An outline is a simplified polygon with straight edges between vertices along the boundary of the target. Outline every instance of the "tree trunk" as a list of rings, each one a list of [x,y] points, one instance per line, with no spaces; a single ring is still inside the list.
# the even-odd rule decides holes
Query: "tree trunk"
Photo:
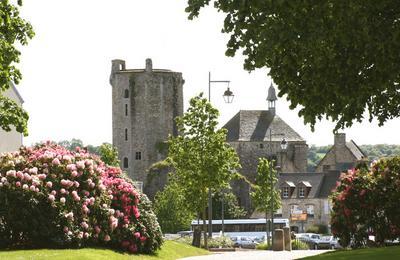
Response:
[[[268,217],[268,213],[266,210],[265,214],[266,222],[266,226],[267,240],[267,244],[270,245],[270,236],[269,232],[270,234],[269,230],[270,232],[269,227]]]
[[[208,244],[207,237],[208,239],[207,232],[206,217],[207,213],[206,215],[206,207],[203,206],[203,224],[204,240],[204,245],[205,249],[209,250],[208,249]]]

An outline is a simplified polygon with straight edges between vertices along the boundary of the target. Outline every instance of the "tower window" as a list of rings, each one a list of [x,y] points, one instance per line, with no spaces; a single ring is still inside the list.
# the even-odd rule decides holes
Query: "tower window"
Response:
[[[124,94],[124,98],[129,98],[129,90],[127,89],[125,89]]]
[[[125,116],[128,116],[128,104],[125,104]]]
[[[136,152],[135,157],[136,160],[141,160],[141,152]]]
[[[263,149],[264,148],[264,144],[260,143],[259,146],[260,149]]]
[[[128,129],[125,129],[125,141],[128,141]]]
[[[123,168],[128,168],[129,166],[128,158],[126,157],[124,157],[123,162]]]

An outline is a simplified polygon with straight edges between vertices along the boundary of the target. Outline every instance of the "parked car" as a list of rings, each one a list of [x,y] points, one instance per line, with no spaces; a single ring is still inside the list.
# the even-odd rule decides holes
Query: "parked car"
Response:
[[[307,243],[311,250],[312,249],[318,249],[318,247],[317,243],[321,238],[321,236],[317,234],[313,233],[298,233],[300,234],[296,234],[296,239],[300,240],[301,241]]]
[[[336,249],[341,248],[340,243],[339,245],[338,239],[332,236],[323,236],[318,240],[316,240],[314,244],[313,249]]]
[[[250,237],[242,236],[234,236],[236,237],[231,237],[232,242],[233,240],[234,246],[234,247],[249,248],[254,249],[258,243],[259,242],[253,241]]]

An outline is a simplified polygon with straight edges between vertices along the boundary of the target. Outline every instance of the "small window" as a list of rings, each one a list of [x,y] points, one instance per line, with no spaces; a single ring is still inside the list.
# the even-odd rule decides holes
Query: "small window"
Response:
[[[314,205],[310,204],[308,205],[306,205],[307,215],[310,217],[314,217]]]
[[[298,191],[299,198],[304,198],[305,196],[305,187],[300,187],[299,186]]]
[[[125,116],[128,116],[128,104],[125,104]]]
[[[264,148],[264,144],[260,143],[259,146],[260,149],[263,149]]]
[[[129,90],[127,89],[125,89],[124,94],[124,98],[129,98]]]
[[[123,166],[124,168],[128,168],[129,167],[128,158],[125,157],[123,160]]]
[[[284,198],[288,198],[289,196],[290,188],[288,187],[283,187],[282,190],[282,197]]]
[[[128,141],[128,129],[125,129],[125,141]]]
[[[141,152],[136,152],[135,157],[136,160],[141,160]]]

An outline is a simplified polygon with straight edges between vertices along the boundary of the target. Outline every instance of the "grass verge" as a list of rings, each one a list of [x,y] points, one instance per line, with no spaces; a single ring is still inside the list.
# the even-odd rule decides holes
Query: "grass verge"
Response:
[[[341,250],[325,253],[320,255],[303,258],[301,259],[314,260],[351,260],[374,260],[378,259],[383,260],[396,260],[400,259],[400,246],[389,246],[391,247],[374,248],[370,248],[350,250]]]
[[[109,249],[97,248],[69,249],[47,249],[25,250],[0,251],[0,259],[28,259],[32,260],[53,259],[57,260],[72,259],[78,259],[87,260],[91,259],[108,260],[130,259],[134,260],[160,259],[170,260],[192,256],[209,254],[209,252],[205,250],[181,243],[173,241],[165,241],[165,242],[161,250],[157,251],[154,255],[132,255],[115,251]]]

